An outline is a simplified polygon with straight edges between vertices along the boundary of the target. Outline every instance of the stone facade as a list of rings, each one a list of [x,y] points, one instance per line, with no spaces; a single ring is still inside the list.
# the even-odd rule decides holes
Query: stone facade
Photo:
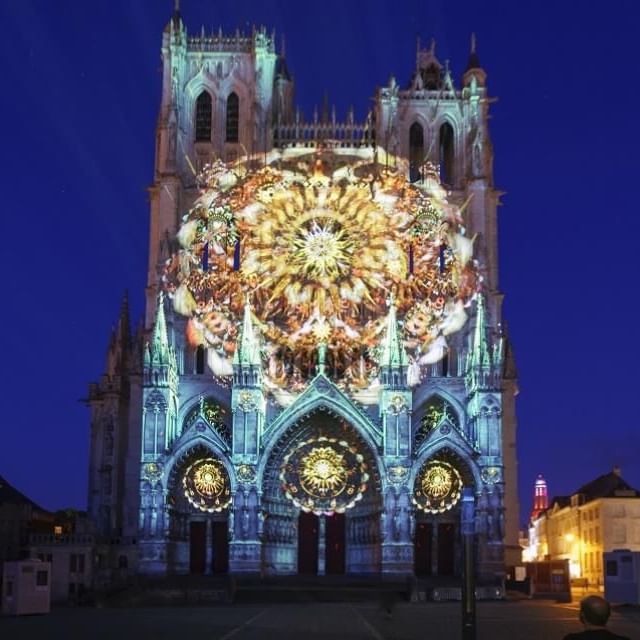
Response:
[[[619,549],[627,549],[640,552],[640,492],[630,486],[621,478],[619,468],[580,488],[574,495],[554,498],[549,508],[536,515],[530,525],[528,542],[523,554],[527,561],[558,560],[568,560],[572,578],[585,580],[592,585],[604,585],[603,553]]]
[[[272,37],[262,28],[246,35],[189,35],[177,12],[162,35],[163,85],[157,132],[155,176],[149,191],[151,216],[145,326],[131,336],[126,300],[109,347],[107,369],[99,383],[91,385],[89,399],[92,420],[89,508],[103,538],[127,550],[138,549],[138,571],[153,574],[186,573],[194,568],[194,536],[203,538],[205,572],[227,569],[215,557],[224,530],[230,572],[297,573],[300,512],[283,494],[278,473],[292,445],[318,433],[339,435],[343,429],[362,451],[373,479],[363,499],[346,514],[344,572],[355,574],[413,574],[415,542],[420,534],[430,544],[428,573],[460,573],[460,506],[439,515],[417,515],[410,497],[424,463],[442,457],[454,465],[475,494],[480,578],[490,581],[501,578],[505,565],[519,562],[515,399],[517,383],[512,351],[502,321],[502,295],[498,287],[497,208],[500,196],[493,183],[486,79],[473,46],[461,87],[456,87],[450,71],[439,63],[433,48],[417,51],[416,67],[408,87],[402,90],[393,77],[377,94],[374,107],[364,123],[356,123],[351,113],[343,123],[327,111],[305,122],[292,103],[293,85],[283,54],[276,51]],[[288,149],[297,145],[369,152],[380,164],[393,163],[417,181],[427,160],[438,166],[452,203],[468,203],[464,214],[468,237],[475,237],[473,252],[486,268],[484,296],[479,295],[472,320],[451,342],[447,358],[429,366],[422,383],[410,388],[397,325],[390,309],[385,338],[390,350],[381,367],[379,400],[375,406],[362,407],[335,384],[319,362],[316,376],[291,406],[281,407],[263,386],[260,360],[252,350],[250,309],[246,315],[230,378],[213,377],[204,353],[187,345],[184,322],[165,302],[158,285],[164,264],[172,251],[181,216],[198,195],[193,174],[213,158],[265,160],[273,149]],[[188,465],[208,455],[222,462],[228,478],[232,502],[223,512],[205,513],[190,508],[181,483]],[[330,522],[318,519],[319,572],[330,558],[325,548]]]

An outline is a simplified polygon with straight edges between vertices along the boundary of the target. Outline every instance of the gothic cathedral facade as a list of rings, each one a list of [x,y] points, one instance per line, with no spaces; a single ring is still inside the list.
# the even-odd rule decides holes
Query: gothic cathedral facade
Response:
[[[404,89],[393,78],[376,92],[374,108],[363,123],[349,114],[342,123],[326,108],[306,121],[293,105],[293,81],[271,35],[259,28],[250,35],[189,35],[177,11],[162,35],[162,94],[157,129],[155,175],[150,191],[149,269],[144,326],[131,333],[126,299],[109,346],[106,373],[90,389],[91,430],[89,508],[102,540],[141,574],[197,573],[328,574],[453,576],[461,574],[461,497],[473,499],[478,576],[492,585],[519,561],[515,396],[518,382],[511,348],[502,320],[502,295],[498,283],[497,209],[500,196],[494,185],[488,119],[490,99],[474,44],[459,87],[431,49],[418,49],[414,73]],[[407,236],[399,205],[408,197],[425,207],[424,225]],[[441,283],[435,293],[420,282],[424,262],[426,278]],[[304,365],[295,353],[302,344],[310,355]],[[348,343],[349,363],[334,349]],[[464,278],[474,279],[464,292]]]

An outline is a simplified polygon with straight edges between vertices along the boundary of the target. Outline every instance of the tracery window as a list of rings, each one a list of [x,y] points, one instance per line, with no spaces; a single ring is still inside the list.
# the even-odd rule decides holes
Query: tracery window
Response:
[[[456,428],[459,428],[459,418],[453,406],[443,398],[439,396],[434,396],[425,404],[425,411],[415,436],[415,442],[416,448],[433,431],[444,421],[446,421]]]
[[[226,118],[226,142],[230,142],[234,143],[239,141],[239,100],[238,95],[234,92],[232,92],[227,99]]]
[[[204,91],[198,96],[196,103],[195,126],[195,138],[196,142],[201,141],[205,141],[207,142],[211,140],[212,124],[212,101],[211,96],[208,92]]]
[[[411,125],[409,132],[409,150],[410,172],[410,182],[417,182],[422,178],[421,172],[424,159],[424,140],[423,127],[416,122]]]
[[[225,409],[218,404],[213,398],[204,398],[189,411],[184,421],[183,431],[185,431],[195,423],[197,419],[201,416],[211,425],[226,442],[231,442],[231,434],[225,422],[224,417],[226,413]]]
[[[442,183],[446,185],[454,185],[454,167],[455,163],[454,144],[454,134],[453,127],[447,121],[440,126],[439,137],[440,178]]]
[[[196,350],[195,358],[196,370],[196,374],[203,374],[205,371],[205,348],[201,345],[199,345]]]

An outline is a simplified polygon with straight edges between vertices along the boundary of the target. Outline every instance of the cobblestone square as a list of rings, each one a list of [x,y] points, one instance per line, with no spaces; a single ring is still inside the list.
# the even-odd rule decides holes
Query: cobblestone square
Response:
[[[271,605],[234,605],[210,607],[169,607],[130,609],[56,609],[50,615],[18,618],[0,618],[0,639],[5,640],[50,640],[84,638],[96,640],[127,640],[152,638],[156,640],[203,638],[210,640],[278,640],[338,638],[346,640],[457,640],[461,637],[459,604],[399,604],[390,617],[373,603],[351,604],[300,603]],[[577,604],[564,605],[535,601],[516,603],[480,603],[478,607],[478,640],[553,640],[563,638],[565,634],[581,630],[577,615]],[[634,640],[640,639],[640,609],[614,611],[608,628]]]

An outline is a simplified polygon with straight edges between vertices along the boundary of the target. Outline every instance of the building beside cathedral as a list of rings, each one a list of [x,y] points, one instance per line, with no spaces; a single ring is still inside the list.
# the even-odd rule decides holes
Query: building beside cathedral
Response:
[[[580,487],[571,495],[554,497],[546,508],[537,511],[539,505],[536,500],[529,528],[528,544],[523,554],[528,562],[565,560],[569,562],[571,578],[583,580],[592,585],[604,585],[604,553],[620,549],[640,552],[640,492],[628,484],[622,477],[620,467],[615,467],[611,472],[601,475]],[[536,498],[538,494],[540,475],[536,483]],[[544,490],[546,500],[546,482]]]
[[[473,499],[478,573],[485,583],[499,583],[507,566],[519,563],[515,398],[518,383],[511,348],[504,328],[498,276],[497,212],[499,193],[494,184],[488,119],[491,97],[473,44],[464,76],[457,82],[431,49],[418,48],[414,70],[400,71],[408,81],[401,87],[394,78],[376,92],[374,107],[363,123],[350,114],[341,122],[327,108],[305,120],[293,103],[294,81],[268,32],[190,35],[176,10],[162,35],[163,83],[157,130],[155,174],[150,191],[151,218],[145,324],[131,334],[126,299],[109,347],[105,374],[90,387],[91,431],[89,510],[112,557],[143,574],[205,573],[330,574],[453,576],[461,573],[461,496]]]

